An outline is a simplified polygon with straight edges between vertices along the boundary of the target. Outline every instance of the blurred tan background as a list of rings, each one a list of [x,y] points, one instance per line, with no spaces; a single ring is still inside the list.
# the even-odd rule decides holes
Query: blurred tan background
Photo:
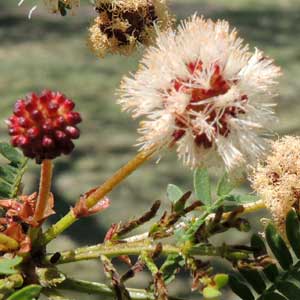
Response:
[[[62,17],[47,14],[41,2],[30,21],[26,16],[35,1],[27,0],[19,8],[16,0],[1,0],[0,5],[0,112],[2,120],[9,116],[15,100],[30,91],[39,91],[45,88],[61,91],[77,103],[77,110],[81,112],[84,120],[81,126],[82,134],[72,155],[56,159],[53,189],[56,199],[57,215],[52,221],[63,215],[78,198],[81,193],[100,183],[135,154],[136,149],[132,146],[137,138],[136,125],[127,114],[121,112],[116,100],[115,92],[123,75],[135,70],[142,51],[131,57],[109,56],[102,60],[98,59],[87,49],[85,42],[88,26],[95,14],[88,1],[84,1],[76,17]],[[245,38],[252,48],[257,47],[275,59],[276,63],[282,67],[284,75],[281,80],[277,111],[280,120],[278,124],[270,124],[279,135],[288,134],[299,134],[300,127],[300,0],[170,0],[171,8],[179,20],[195,12],[214,19],[221,18],[229,20],[233,26],[237,27],[241,37]],[[175,154],[167,154],[158,165],[153,161],[146,164],[110,195],[112,202],[111,208],[99,216],[87,218],[76,224],[59,239],[59,244],[54,242],[52,247],[54,251],[100,242],[111,223],[137,216],[151,205],[154,200],[162,199],[167,206],[165,194],[167,183],[174,183],[187,190],[192,188],[192,173],[178,163]],[[85,279],[100,279],[102,273],[101,266],[97,261],[64,266],[64,269],[73,273],[75,277]],[[38,168],[31,162],[25,180],[27,193],[36,190],[38,179]],[[169,289],[173,295],[184,296],[188,291],[186,286],[179,280]],[[2,141],[6,141],[7,137],[5,123],[0,123],[0,136]],[[248,239],[246,235],[231,232],[231,241]],[[101,299],[96,297],[75,295],[75,299]],[[131,284],[141,286],[146,277],[139,276],[139,280]],[[222,262],[216,262],[219,270],[225,267]],[[238,299],[227,294],[224,299]],[[253,224],[257,223],[258,218],[254,218]],[[200,295],[195,295],[195,299],[199,299]]]

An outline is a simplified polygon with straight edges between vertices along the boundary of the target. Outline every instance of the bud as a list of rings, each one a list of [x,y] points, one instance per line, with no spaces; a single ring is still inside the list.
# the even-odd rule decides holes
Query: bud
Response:
[[[14,147],[18,147],[23,151],[24,155],[30,158],[35,158],[38,164],[45,159],[53,159],[58,156],[71,153],[74,148],[72,140],[79,138],[80,132],[76,125],[82,121],[79,113],[72,111],[75,105],[73,101],[67,98],[62,94],[58,92],[48,91],[44,91],[39,95],[32,93],[25,98],[17,101],[12,115],[7,121],[9,132],[11,136],[11,142]]]

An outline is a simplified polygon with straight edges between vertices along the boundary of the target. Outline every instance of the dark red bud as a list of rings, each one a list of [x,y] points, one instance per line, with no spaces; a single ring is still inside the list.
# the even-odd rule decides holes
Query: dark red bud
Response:
[[[27,134],[30,139],[35,139],[39,136],[40,132],[40,131],[37,127],[33,127],[33,128],[28,129]]]
[[[78,128],[74,126],[67,126],[65,130],[67,132],[68,136],[69,136],[73,139],[75,139],[79,138],[80,134],[80,132]]]
[[[44,135],[42,142],[42,146],[46,148],[52,148],[54,146],[54,142],[53,139],[49,138],[51,137],[45,136]]]

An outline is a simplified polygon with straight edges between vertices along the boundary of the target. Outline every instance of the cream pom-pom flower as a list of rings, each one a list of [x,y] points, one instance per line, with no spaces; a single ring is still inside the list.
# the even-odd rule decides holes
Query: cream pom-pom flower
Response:
[[[95,0],[95,9],[98,14],[89,30],[89,34],[87,43],[89,47],[98,57],[102,58],[107,54],[114,54],[131,55],[138,45],[143,45],[147,46],[155,41],[156,32],[156,28],[162,31],[170,27],[173,20],[168,10],[167,4],[167,0]]]
[[[299,209],[300,205],[300,137],[286,136],[281,139],[272,143],[272,150],[270,154],[266,159],[264,163],[259,164],[257,168],[254,171],[251,179],[253,187],[261,197],[266,207],[271,213],[274,220],[281,233],[285,236],[285,220],[288,212],[289,212],[293,206]]]
[[[138,71],[134,75],[124,78],[121,85],[119,102],[124,110],[131,111],[134,118],[145,116],[145,120],[141,122],[139,142],[144,150],[153,147],[177,147],[178,154],[185,164],[193,168],[200,166],[220,166],[223,162],[228,170],[245,163],[253,160],[265,150],[265,130],[275,118],[272,109],[274,105],[270,100],[276,95],[277,78],[281,73],[280,68],[274,65],[272,60],[268,58],[260,51],[256,49],[254,53],[249,52],[248,45],[244,45],[242,39],[238,37],[235,29],[231,30],[228,22],[220,20],[216,22],[195,15],[178,26],[177,33],[171,30],[158,34],[156,45],[148,48],[142,60]]]

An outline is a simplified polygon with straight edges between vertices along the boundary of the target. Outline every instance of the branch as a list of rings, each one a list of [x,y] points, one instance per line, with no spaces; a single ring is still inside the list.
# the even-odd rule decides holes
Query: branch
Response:
[[[119,257],[125,255],[140,255],[141,252],[148,251],[152,252],[156,250],[157,244],[142,243],[121,243],[117,244],[101,244],[88,247],[85,247],[72,250],[66,251],[60,253],[60,257],[56,264],[61,264],[79,261],[84,260],[97,259],[103,255],[109,258]],[[166,255],[173,254],[177,254],[181,252],[181,249],[175,246],[171,245],[163,245],[162,253]],[[45,263],[51,263],[51,259],[53,255],[47,255],[45,259]]]
[[[125,255],[134,255],[138,256],[144,252],[153,252],[158,248],[156,243],[151,244],[142,242],[130,243],[108,244],[102,244],[61,252],[60,257],[54,264],[62,264],[84,260],[99,259],[103,255],[109,258],[119,257]],[[209,244],[202,244],[200,245],[196,245],[188,249],[184,249],[185,254],[204,256],[213,256],[224,257],[230,259],[244,259],[249,257],[250,251],[246,251],[238,250],[233,247],[225,245],[219,247],[215,247]],[[173,245],[166,244],[163,245],[161,253],[164,255],[175,254],[182,254],[182,249]],[[45,258],[45,263],[52,263],[53,254],[48,254]]]
[[[252,203],[248,203],[244,205],[243,204],[244,210],[238,215],[241,216],[250,213],[252,213],[265,208],[265,205],[262,200],[258,200],[258,201]],[[149,232],[145,232],[125,239],[123,239],[123,241],[128,242],[137,242],[145,240],[149,237]],[[186,227],[186,223],[184,222],[180,222],[168,230],[170,233],[178,229],[184,228]],[[207,220],[209,219],[213,219],[215,216],[215,214],[210,214],[207,216]],[[225,219],[230,215],[230,212],[226,213],[224,213],[222,217]],[[196,217],[195,222],[197,219]]]
[[[152,147],[151,149],[139,152],[136,156],[125,165],[121,168],[110,178],[106,181],[91,194],[86,200],[86,204],[88,208],[92,208],[95,204],[110,192],[115,187],[152,156],[156,149]],[[75,215],[71,211],[62,218],[55,224],[50,227],[42,236],[40,240],[40,245],[44,246],[73,224],[77,219]]]
[[[62,284],[57,287],[59,289],[64,289],[76,291],[83,293],[94,294],[98,294],[103,296],[104,297],[106,296],[115,297],[115,293],[113,289],[106,285],[101,283],[91,282],[81,280],[77,280],[68,278]],[[139,289],[132,289],[128,289],[131,299],[134,300],[155,300],[154,295],[150,293],[145,290]],[[180,300],[179,298],[169,297],[170,300]]]

